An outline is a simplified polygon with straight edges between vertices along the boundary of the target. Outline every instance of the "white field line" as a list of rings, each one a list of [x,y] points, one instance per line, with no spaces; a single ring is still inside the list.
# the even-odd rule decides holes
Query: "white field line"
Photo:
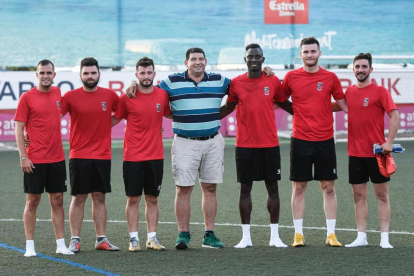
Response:
[[[414,232],[402,231],[392,231],[388,233],[390,234],[413,235],[414,235]],[[222,223],[215,223],[216,226],[229,226],[240,227],[241,225],[242,224]],[[0,222],[23,222],[23,220],[21,219],[0,219]],[[357,229],[341,228],[337,228],[334,230],[339,231],[357,232]],[[321,230],[325,230],[328,228],[324,227],[303,227],[304,229]],[[106,222],[111,223],[127,223],[127,221],[123,220],[109,220]],[[251,227],[269,227],[269,225],[268,225],[251,224]],[[37,222],[51,222],[51,219],[36,219]],[[204,223],[200,222],[193,222],[189,224],[192,225],[204,225]],[[367,230],[367,232],[372,233],[381,233],[381,231],[375,230]],[[279,225],[280,228],[287,228],[292,229],[295,227],[293,226],[285,226]],[[176,224],[176,222],[159,222],[159,224]],[[92,220],[84,220],[82,221],[91,223],[94,221]],[[138,223],[142,224],[146,224],[145,220]],[[69,219],[64,221],[69,222]]]
[[[18,151],[18,148],[13,146],[8,146],[3,143],[0,143],[0,148],[8,149],[9,150]]]

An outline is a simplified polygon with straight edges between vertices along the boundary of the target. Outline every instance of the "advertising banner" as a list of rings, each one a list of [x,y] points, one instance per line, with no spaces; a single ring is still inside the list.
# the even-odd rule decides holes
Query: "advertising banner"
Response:
[[[309,7],[308,0],[264,0],[264,20],[265,24],[309,24]]]

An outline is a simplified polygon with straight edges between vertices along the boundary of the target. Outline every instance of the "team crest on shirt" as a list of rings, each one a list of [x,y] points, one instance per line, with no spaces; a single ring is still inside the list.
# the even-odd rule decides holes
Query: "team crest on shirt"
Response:
[[[57,101],[56,102],[58,109],[59,111],[60,109],[60,103],[61,102]]]
[[[264,93],[267,97],[269,94],[269,89],[270,91],[269,87],[264,87]]]
[[[363,106],[366,107],[367,107],[369,102],[369,98],[365,98],[364,101]]]
[[[106,102],[102,102],[102,110],[105,111],[107,110],[107,106]]]
[[[318,82],[317,85],[317,89],[318,91],[322,91],[323,83],[322,82]]]
[[[161,110],[160,107],[161,109],[161,104],[157,103],[156,106],[157,113],[158,112],[162,111]]]

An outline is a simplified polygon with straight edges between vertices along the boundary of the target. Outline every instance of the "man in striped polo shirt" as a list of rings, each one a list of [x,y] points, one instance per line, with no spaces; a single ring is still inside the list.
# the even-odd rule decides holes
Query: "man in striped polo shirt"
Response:
[[[216,248],[223,248],[224,244],[214,235],[214,227],[217,210],[216,183],[222,183],[224,147],[224,139],[219,132],[221,124],[219,110],[222,99],[227,92],[230,80],[219,74],[204,72],[207,62],[204,51],[200,48],[191,48],[187,50],[185,64],[189,70],[184,72],[171,75],[160,83],[160,87],[168,92],[173,119],[173,131],[175,135],[172,147],[172,169],[176,187],[175,211],[178,224],[179,233],[175,248],[180,249],[186,249],[191,239],[189,225],[191,209],[190,200],[196,177],[198,172],[202,195],[202,206],[205,223],[205,234],[201,247]],[[135,92],[127,90],[129,96]]]

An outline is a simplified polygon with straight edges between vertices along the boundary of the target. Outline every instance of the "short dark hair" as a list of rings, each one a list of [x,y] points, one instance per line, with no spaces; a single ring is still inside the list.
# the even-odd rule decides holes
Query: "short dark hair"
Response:
[[[300,48],[303,45],[317,44],[318,49],[320,49],[320,45],[318,40],[314,37],[313,36],[311,37],[307,37],[303,39],[302,40],[300,44]]]
[[[246,53],[249,49],[254,48],[259,48],[262,52],[263,54],[263,51],[260,45],[255,43],[252,43],[248,45],[245,47]]]
[[[205,58],[205,51],[204,53],[203,49],[195,47],[188,49],[186,53],[186,60],[189,60],[190,54],[193,53],[202,53],[204,58]]]
[[[99,66],[98,62],[95,58],[91,57],[86,57],[88,58],[84,58],[81,62],[80,67],[81,72],[82,70],[82,68],[86,66],[96,66],[99,73]]]
[[[38,68],[41,64],[41,66],[45,66],[50,64],[50,66],[51,64],[54,72],[54,64],[49,60],[45,59],[40,61],[39,62],[37,66]]]
[[[355,57],[353,61],[353,66],[357,60],[364,59],[368,60],[370,68],[371,66],[372,68],[372,57],[370,53],[360,53],[356,56]]]
[[[154,68],[155,68],[153,60],[147,57],[144,57],[140,59],[136,64],[136,69],[137,71],[139,66],[145,67],[152,66],[154,70]]]

